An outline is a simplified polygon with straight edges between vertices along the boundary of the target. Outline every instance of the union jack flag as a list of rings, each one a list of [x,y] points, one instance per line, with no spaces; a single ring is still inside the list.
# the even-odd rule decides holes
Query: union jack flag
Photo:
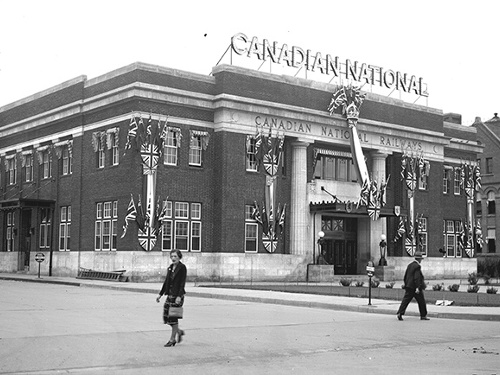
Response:
[[[401,216],[400,215],[399,220],[398,227],[396,233],[396,237],[395,235],[394,242],[395,242],[399,240],[399,238],[402,238],[406,231],[405,226],[405,219]]]
[[[121,237],[123,239],[126,234],[126,232],[128,228],[129,221],[134,221],[136,220],[137,212],[133,197],[131,194],[131,199],[128,207],[124,225],[123,226],[123,233]]]
[[[140,246],[146,251],[152,251],[156,243],[157,239],[153,229],[149,227],[147,227],[144,231],[140,229],[139,230],[138,238]]]
[[[158,166],[160,155],[160,150],[158,145],[153,144],[145,144],[141,145],[141,157],[143,164],[143,174],[151,174],[155,172]]]
[[[132,117],[129,125],[129,129],[127,137],[127,141],[125,147],[126,150],[131,148],[132,146],[132,142],[134,142],[137,134],[138,126],[135,117]]]

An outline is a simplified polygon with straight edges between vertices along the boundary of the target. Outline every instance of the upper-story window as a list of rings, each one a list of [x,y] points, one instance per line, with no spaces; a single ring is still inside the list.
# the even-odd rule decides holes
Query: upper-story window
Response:
[[[32,151],[28,153],[24,154],[22,158],[22,174],[24,182],[29,182],[33,181],[33,156]]]
[[[111,133],[111,136],[107,139],[109,139],[109,145],[111,160],[112,165],[118,165],[119,163],[119,149],[118,138],[116,134]]]
[[[191,130],[190,133],[191,133],[189,151],[189,165],[194,166],[202,166],[203,158],[203,151],[207,148],[209,140],[209,136],[208,132],[204,131]]]
[[[488,215],[493,215],[496,213],[495,194],[493,191],[489,191],[487,195],[487,207]]]
[[[176,166],[178,163],[178,151],[180,140],[180,129],[176,128],[169,128],[166,132],[164,143],[164,164],[169,165]]]
[[[257,152],[256,138],[252,136],[247,136],[246,143],[246,170],[249,171],[258,171]]]
[[[453,170],[451,167],[446,167],[446,165],[443,171],[443,192],[444,194],[448,194],[450,193],[451,185],[451,181]]]
[[[461,187],[461,169],[459,168],[455,168],[454,170],[454,174],[453,187],[454,195],[460,195]]]
[[[7,158],[6,159],[6,178],[7,184],[11,185],[16,184],[17,178],[17,166],[16,159],[15,155],[13,155]]]
[[[353,162],[351,157],[343,156],[325,155],[321,154],[316,157],[316,163],[314,171],[314,178],[319,179],[341,181],[353,182],[357,181],[357,176]],[[349,153],[343,153],[347,155]]]
[[[493,174],[493,158],[489,157],[491,158],[486,158],[486,167],[485,174]]]
[[[52,156],[49,149],[42,151],[42,162],[41,167],[42,171],[41,175],[43,179],[47,179],[52,177]]]

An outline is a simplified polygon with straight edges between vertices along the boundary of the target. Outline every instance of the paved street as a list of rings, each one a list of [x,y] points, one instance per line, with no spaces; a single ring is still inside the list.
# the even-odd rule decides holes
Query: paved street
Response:
[[[185,341],[171,349],[162,346],[168,339],[168,332],[161,319],[162,305],[155,302],[155,294],[94,288],[0,280],[0,373],[73,374],[224,374],[362,374],[500,374],[500,322],[436,319],[425,322],[413,316],[407,316],[404,322],[398,322],[395,316],[215,299],[186,297],[185,316],[181,324],[186,331]]]

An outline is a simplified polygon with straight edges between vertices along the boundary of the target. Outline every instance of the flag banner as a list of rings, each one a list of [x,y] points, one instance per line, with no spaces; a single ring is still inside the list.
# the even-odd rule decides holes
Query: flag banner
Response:
[[[148,227],[144,231],[140,229],[138,231],[138,240],[141,247],[146,251],[152,251],[156,243],[157,239],[156,235],[153,234],[153,232],[152,228]]]
[[[137,210],[134,202],[132,194],[131,195],[131,199],[129,205],[127,209],[127,213],[125,218],[125,222],[123,228],[123,233],[121,236],[123,239],[126,234],[128,228],[129,222],[137,221],[136,220],[137,214]]]

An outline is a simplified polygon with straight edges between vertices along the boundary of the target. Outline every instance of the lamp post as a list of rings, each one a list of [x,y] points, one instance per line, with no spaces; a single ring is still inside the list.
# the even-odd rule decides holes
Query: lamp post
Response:
[[[319,231],[318,234],[318,242],[317,240],[319,255],[318,253],[318,257],[316,258],[316,256],[315,255],[314,264],[318,264],[317,263],[317,258],[318,258],[318,260],[320,256],[322,256],[323,236],[324,238],[325,234],[323,231]]]
[[[386,266],[387,264],[387,260],[385,259],[387,244],[386,240],[386,236],[385,234],[381,234],[381,240],[379,244],[381,258],[379,262],[379,266]]]

